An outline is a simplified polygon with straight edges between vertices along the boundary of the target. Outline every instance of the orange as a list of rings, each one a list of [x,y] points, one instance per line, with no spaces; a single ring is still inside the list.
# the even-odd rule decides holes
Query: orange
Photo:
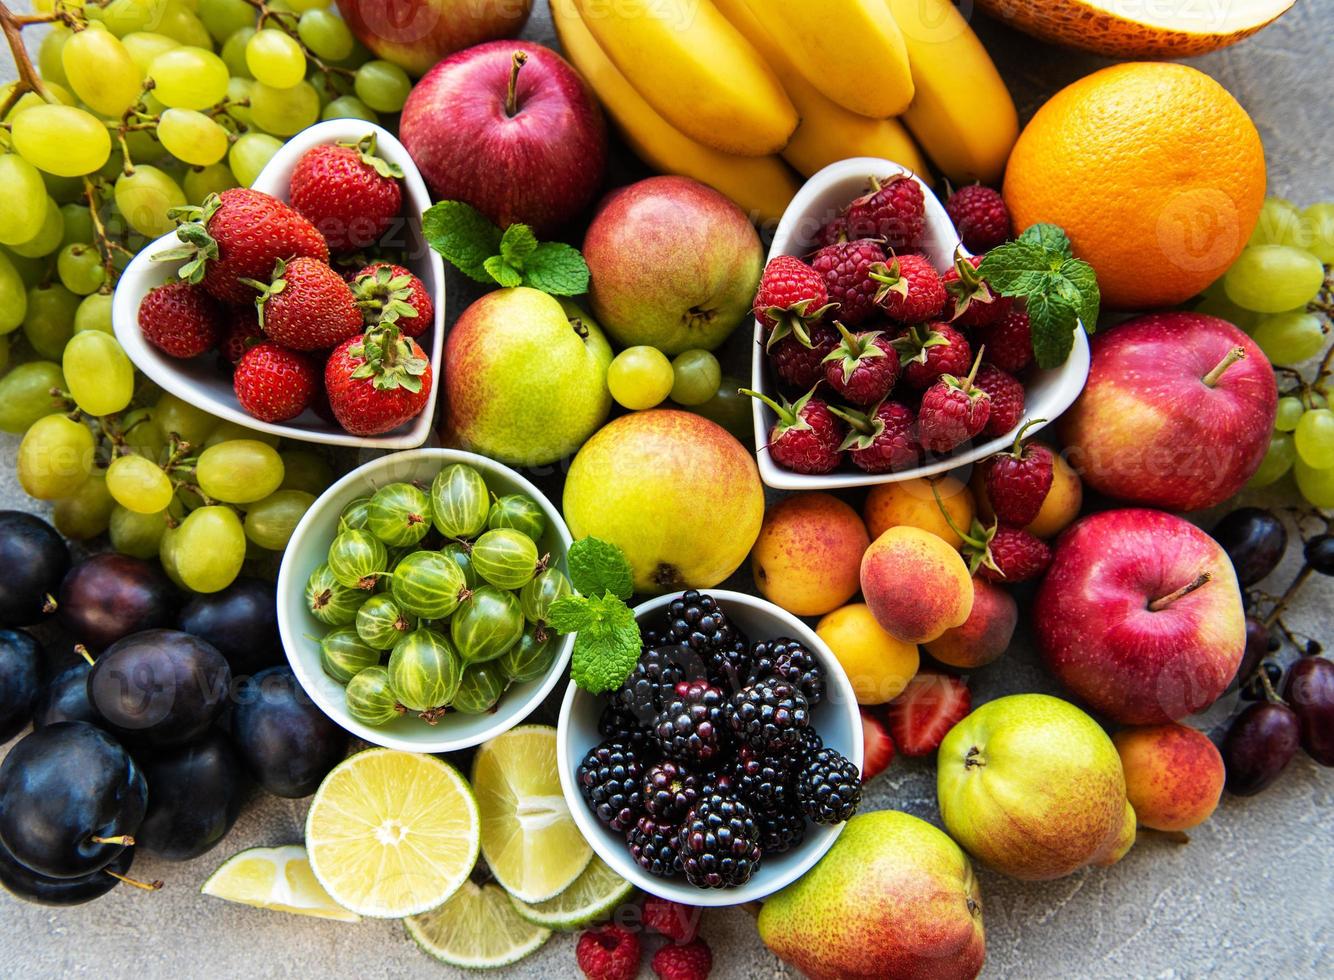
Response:
[[[1172,63],[1127,63],[1103,69],[1067,86],[1042,106],[1021,134],[1009,159],[1003,193],[1017,229],[1042,221],[1061,226],[1070,237],[1076,254],[1095,268],[1105,305],[1119,309],[1141,309],[1175,305],[1193,296],[1219,277],[1239,255],[1256,223],[1265,192],[1265,163],[1259,135],[1248,114],[1220,84],[1194,68]]]

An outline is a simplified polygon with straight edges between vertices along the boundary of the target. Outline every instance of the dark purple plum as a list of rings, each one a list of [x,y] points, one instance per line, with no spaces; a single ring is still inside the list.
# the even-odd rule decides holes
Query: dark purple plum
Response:
[[[115,875],[127,875],[134,857],[134,848],[126,847],[104,868],[86,875],[70,878],[54,878],[38,874],[20,863],[4,848],[0,846],[0,884],[13,895],[27,902],[52,906],[72,906],[92,901],[108,893],[121,883]]]
[[[163,627],[171,623],[177,601],[176,591],[158,565],[140,559],[113,553],[104,553],[90,557],[71,568],[62,582],[59,597],[58,621],[76,641],[95,651],[104,649],[122,638],[141,631]]]
[[[1287,546],[1287,532],[1281,520],[1270,511],[1254,507],[1244,507],[1233,511],[1223,517],[1214,527],[1211,534],[1231,559],[1241,585],[1245,587],[1255,584],[1270,574],[1282,558]]]
[[[1322,766],[1334,767],[1334,662],[1317,656],[1307,656],[1293,663],[1289,669],[1283,696],[1298,717],[1301,746],[1311,758]]]
[[[81,721],[101,727],[106,724],[89,700],[87,678],[93,666],[88,662],[80,661],[54,676],[42,687],[33,710],[32,720],[35,728],[42,728],[61,721]]]
[[[146,851],[169,860],[188,860],[209,851],[227,835],[239,814],[246,790],[247,782],[241,763],[226,736],[214,729],[192,743],[154,752],[141,761],[149,789],[148,809],[136,835],[136,844]]]
[[[228,661],[235,677],[246,676],[282,662],[283,652],[277,622],[276,590],[273,583],[253,578],[239,578],[231,585],[217,593],[195,596],[182,610],[177,625],[182,630],[204,639],[218,649]]]
[[[0,581],[0,627],[22,627],[37,624],[51,615],[56,609],[56,594],[71,562],[67,544],[50,524],[33,515],[19,511],[3,510],[0,514]]]
[[[1328,576],[1334,576],[1334,534],[1322,534],[1306,542],[1304,548],[1304,557],[1306,562],[1319,573]]]
[[[1250,705],[1235,718],[1223,741],[1222,752],[1226,773],[1226,789],[1236,796],[1250,796],[1260,793],[1276,779],[1296,754],[1300,741],[1298,716],[1288,706],[1269,702],[1259,702]]]
[[[254,675],[238,689],[231,717],[231,730],[233,742],[255,781],[265,790],[280,797],[301,798],[313,794],[326,774],[347,755],[348,733],[330,720],[303,690],[289,666],[268,668]]]
[[[40,688],[40,671],[42,648],[36,639],[23,630],[0,629],[0,743],[8,741],[29,723]]]

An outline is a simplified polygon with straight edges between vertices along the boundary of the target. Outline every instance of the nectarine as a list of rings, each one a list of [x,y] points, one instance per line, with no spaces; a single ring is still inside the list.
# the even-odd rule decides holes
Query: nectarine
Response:
[[[861,585],[867,604],[880,626],[904,643],[923,643],[936,639],[948,629],[962,625],[970,614],[974,599],[973,581],[959,552],[941,537],[920,528],[902,525],[888,529],[871,544],[861,562]]]
[[[1006,589],[982,579],[974,578],[974,600],[971,611],[966,621],[960,626],[948,629],[939,637],[925,644],[927,652],[941,663],[958,668],[975,668],[991,663],[1002,655],[1009,646],[1018,620],[1018,604]]]
[[[1124,729],[1112,736],[1125,772],[1128,799],[1134,807],[1141,825],[1163,831],[1180,831],[1194,827],[1208,819],[1218,805],[1224,785],[1225,771],[1221,754],[1208,737],[1196,730],[1180,724],[1166,724]]]
[[[828,493],[805,493],[786,498],[767,512],[750,559],[757,589],[766,599],[799,616],[823,615],[846,602],[858,591],[860,561],[870,541],[863,521],[851,506]]]

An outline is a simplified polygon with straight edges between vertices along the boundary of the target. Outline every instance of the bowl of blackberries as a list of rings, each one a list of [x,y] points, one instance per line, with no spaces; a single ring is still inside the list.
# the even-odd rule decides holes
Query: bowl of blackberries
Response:
[[[797,618],[761,599],[734,591],[690,591],[649,600],[634,609],[643,642],[640,659],[625,682],[614,691],[595,696],[571,683],[560,711],[559,762],[563,789],[576,823],[597,854],[622,876],[651,894],[697,906],[727,906],[760,899],[796,880],[820,859],[861,804],[862,733],[856,699],[841,666],[814,632]]]

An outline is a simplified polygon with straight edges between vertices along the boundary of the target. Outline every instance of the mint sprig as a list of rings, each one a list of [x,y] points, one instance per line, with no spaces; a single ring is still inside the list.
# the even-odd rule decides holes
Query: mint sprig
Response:
[[[589,268],[577,248],[561,242],[539,242],[531,228],[524,224],[513,224],[503,231],[473,207],[461,201],[441,201],[425,211],[422,220],[423,234],[428,244],[461,272],[479,283],[504,287],[528,286],[556,296],[576,296],[586,292],[589,284]]]
[[[571,545],[567,558],[571,581],[578,594],[562,597],[551,605],[546,624],[561,634],[576,633],[571,664],[571,677],[579,687],[594,694],[614,690],[626,680],[640,657],[642,639],[633,612],[626,603],[633,593],[632,570],[623,552],[616,545],[594,538],[585,538]]]
[[[1030,322],[1034,355],[1040,367],[1050,370],[1063,364],[1073,348],[1074,332],[1080,323],[1090,335],[1095,331],[1100,307],[1100,293],[1095,273],[1089,264],[1074,257],[1071,243],[1063,230],[1052,224],[1034,224],[1012,241],[992,249],[983,259],[978,271],[995,292],[1025,300]]]

